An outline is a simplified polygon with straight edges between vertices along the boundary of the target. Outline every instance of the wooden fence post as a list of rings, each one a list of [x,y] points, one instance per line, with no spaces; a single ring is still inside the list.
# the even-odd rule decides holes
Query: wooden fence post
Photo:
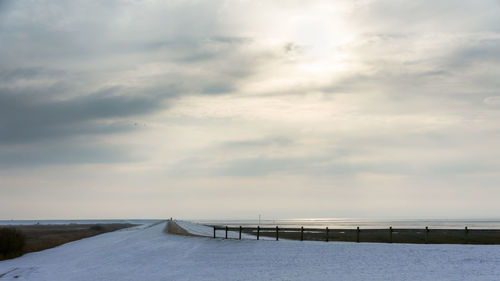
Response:
[[[225,230],[225,239],[229,239],[229,226],[226,225],[225,227],[219,226],[211,226],[213,229],[213,239],[217,238],[217,230]],[[466,225],[464,228],[464,237],[463,244],[470,244],[470,230]],[[427,225],[424,230],[424,243],[427,244],[431,243],[430,240],[430,232],[431,230]],[[389,230],[389,243],[394,243],[394,229],[391,225],[388,230]],[[330,231],[329,227],[325,227],[325,241],[328,242],[330,241]],[[360,234],[361,230],[359,226],[356,229],[356,242],[360,244]],[[304,231],[306,230],[303,225],[300,228],[300,241],[304,241]],[[279,241],[279,226],[276,226],[275,231],[276,231],[275,235],[276,241]],[[243,228],[240,224],[238,239],[241,240],[242,238]],[[256,236],[257,240],[260,240],[260,226],[257,226],[257,232]],[[313,230],[313,232],[318,234],[319,237],[322,230],[318,229],[317,230]],[[299,230],[297,228],[290,228],[288,230],[293,231]],[[254,232],[252,227],[247,229],[251,232]],[[273,228],[265,228],[266,232]],[[382,229],[376,229],[374,230],[382,231]],[[236,231],[235,226],[232,230]],[[288,231],[285,227],[285,232]],[[315,235],[312,236],[315,237]]]
[[[391,225],[389,229],[390,237],[390,243],[393,243],[393,230]]]
[[[465,228],[465,243],[468,244],[468,234],[469,230],[467,226]]]
[[[426,225],[425,232],[425,244],[429,243],[428,242],[428,235],[429,229]]]

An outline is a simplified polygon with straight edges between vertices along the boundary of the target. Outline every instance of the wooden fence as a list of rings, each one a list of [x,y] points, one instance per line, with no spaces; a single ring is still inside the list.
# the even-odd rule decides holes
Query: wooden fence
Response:
[[[225,230],[223,238],[228,239],[228,232],[233,231],[238,233],[238,239],[241,239],[242,233],[254,235],[258,241],[262,236],[275,238],[277,240],[283,238],[304,241],[304,240],[325,241],[341,241],[364,242],[407,243],[440,243],[463,244],[473,243],[474,244],[500,244],[500,230],[494,229],[470,229],[466,227],[463,229],[431,229],[427,227],[421,229],[411,228],[396,228],[390,227],[383,229],[360,229],[360,227],[353,229],[309,228],[299,227],[301,228],[278,227],[268,227],[218,226],[210,225],[213,229],[213,238],[217,238],[217,230]]]

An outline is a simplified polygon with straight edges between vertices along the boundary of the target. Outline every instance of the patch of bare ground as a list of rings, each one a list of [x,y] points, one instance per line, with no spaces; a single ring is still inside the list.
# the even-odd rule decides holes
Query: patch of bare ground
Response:
[[[164,231],[167,233],[171,234],[187,236],[202,237],[199,235],[197,235],[190,233],[180,226],[174,221],[168,221],[167,225]]]

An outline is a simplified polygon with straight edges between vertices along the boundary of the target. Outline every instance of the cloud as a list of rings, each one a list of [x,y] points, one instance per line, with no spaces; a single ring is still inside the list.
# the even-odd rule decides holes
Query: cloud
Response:
[[[292,144],[293,144],[293,140],[289,138],[285,137],[271,137],[269,138],[264,138],[245,140],[237,140],[225,142],[222,145],[222,147],[227,148],[238,148],[253,147],[274,146],[274,145],[279,146],[288,146]]]
[[[35,192],[32,181],[60,191],[67,185],[85,186],[89,197],[100,196],[100,189],[111,198],[121,196],[128,199],[120,205],[131,206],[139,196],[149,206],[149,200],[172,198],[171,204],[188,201],[204,209],[207,198],[215,198],[212,205],[219,206],[221,185],[243,205],[254,185],[270,192],[269,201],[286,200],[288,205],[301,204],[306,196],[312,202],[308,208],[314,209],[322,199],[330,207],[330,198],[353,202],[366,195],[363,205],[378,208],[376,202],[413,202],[412,194],[441,194],[444,199],[454,197],[456,189],[474,190],[479,198],[493,198],[490,187],[498,183],[498,153],[494,148],[500,140],[498,101],[500,44],[499,2],[491,0],[467,2],[425,0],[411,3],[390,0],[360,1],[285,1],[254,3],[246,1],[91,1],[81,2],[46,1],[37,3],[0,0],[0,204],[20,186]],[[441,206],[440,198],[430,195],[418,202],[424,205],[431,201]],[[186,207],[175,205],[188,214],[194,214]],[[166,212],[164,202],[154,207]],[[40,173],[29,174],[30,167]],[[290,184],[295,191],[288,194]]]
[[[71,165],[94,164],[131,163],[141,160],[135,157],[125,148],[115,147],[96,143],[88,144],[73,139],[71,143],[63,142],[41,143],[36,147],[15,147],[11,146],[7,149],[0,149],[0,168],[9,170],[26,167],[42,167],[48,165]]]
[[[68,98],[63,100],[43,99],[44,93],[36,93],[42,97],[31,94],[25,94],[19,90],[0,89],[0,137],[0,143],[31,142],[47,138],[58,138],[75,135],[96,134],[108,134],[132,128],[121,120],[138,115],[150,113],[162,107],[163,100],[168,97],[170,93],[165,93],[154,95],[142,95],[138,96],[126,95],[119,95],[120,89],[116,88],[109,88],[83,96]]]
[[[0,143],[35,142],[41,140],[86,135],[111,135],[132,130],[133,118],[147,115],[167,109],[174,100],[187,95],[215,95],[226,94],[236,91],[238,80],[243,79],[252,73],[255,63],[254,58],[242,56],[241,51],[258,56],[253,50],[244,50],[252,41],[249,37],[222,35],[217,31],[218,20],[215,16],[221,3],[170,3],[173,5],[144,5],[117,1],[105,4],[91,1],[81,5],[52,2],[27,6],[23,3],[12,2],[3,9],[4,15],[1,35],[3,44],[0,48],[2,63],[0,67]],[[143,20],[138,21],[128,16],[131,11],[140,15]]]
[[[224,176],[241,177],[247,177],[266,176],[280,174],[307,175],[322,176],[328,176],[351,175],[366,172],[372,170],[365,164],[355,164],[332,160],[331,158],[319,157],[285,157],[275,158],[265,157],[257,158],[235,159],[225,163],[218,173]]]
[[[18,80],[28,80],[38,78],[50,77],[51,76],[64,74],[59,71],[52,71],[48,69],[41,67],[28,67],[26,68],[12,68],[0,70],[0,80],[4,83],[10,83],[14,82]]]
[[[492,97],[488,97],[483,100],[483,104],[484,103],[488,105],[500,105],[500,96],[490,96]]]

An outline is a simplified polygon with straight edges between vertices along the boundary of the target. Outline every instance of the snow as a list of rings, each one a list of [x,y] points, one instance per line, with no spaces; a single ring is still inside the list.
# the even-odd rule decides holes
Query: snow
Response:
[[[25,255],[19,258],[0,262],[0,280],[35,280],[40,281],[77,280],[107,280],[111,281],[142,280],[498,280],[500,275],[500,246],[472,245],[429,245],[323,242],[278,241],[247,239],[239,240],[181,236],[164,233],[165,222],[154,224],[144,225],[101,235],[66,244],[52,249]],[[185,222],[178,222],[181,226],[197,234],[213,235],[213,229]]]
[[[201,236],[212,237],[213,239],[213,228],[205,226],[200,224],[192,223],[185,221],[175,221],[178,225],[190,233]],[[237,239],[239,236],[239,232],[232,231],[228,231],[228,238]],[[225,230],[218,229],[216,232],[216,238],[225,238]],[[242,233],[242,239],[256,239],[255,236]],[[272,237],[268,237],[260,236],[260,240],[276,240]]]

